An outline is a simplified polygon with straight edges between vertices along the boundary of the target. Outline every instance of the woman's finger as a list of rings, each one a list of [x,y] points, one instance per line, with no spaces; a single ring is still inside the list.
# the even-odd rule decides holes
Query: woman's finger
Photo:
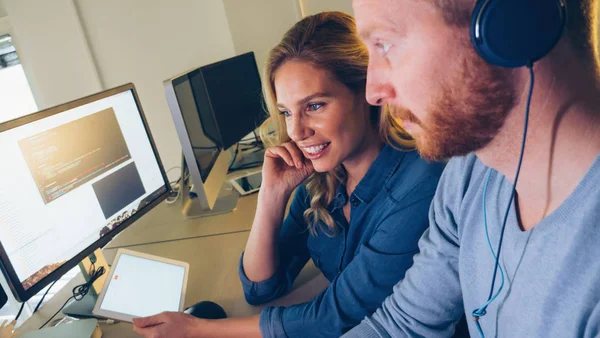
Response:
[[[297,168],[302,168],[304,163],[304,156],[301,151],[294,142],[289,142],[282,145],[286,148],[293,158],[294,164]]]
[[[134,325],[134,326],[142,328],[154,326],[161,324],[165,322],[164,313],[148,317],[138,318],[133,318],[132,321]]]
[[[281,146],[277,146],[279,147],[273,147],[268,149],[265,155],[273,158],[280,158],[284,160],[289,166],[295,166],[292,156],[286,148]]]

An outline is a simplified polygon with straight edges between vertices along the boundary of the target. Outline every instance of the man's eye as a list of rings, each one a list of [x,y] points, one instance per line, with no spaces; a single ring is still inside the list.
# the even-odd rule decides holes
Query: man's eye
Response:
[[[320,103],[312,103],[308,105],[308,110],[311,111],[316,111],[320,109],[320,108],[324,106],[324,104]]]

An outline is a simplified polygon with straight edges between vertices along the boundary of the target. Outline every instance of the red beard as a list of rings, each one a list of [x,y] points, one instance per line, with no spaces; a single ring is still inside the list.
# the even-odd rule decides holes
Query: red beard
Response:
[[[415,135],[418,150],[423,158],[430,161],[440,161],[456,156],[461,156],[485,147],[499,132],[510,110],[515,106],[517,96],[508,70],[489,65],[473,52],[468,58],[464,60],[461,72],[453,79],[442,84],[442,89],[438,98],[434,100],[427,111],[428,115],[424,121],[419,120],[414,114],[407,110],[395,106],[396,117],[412,122],[420,126],[422,131]]]

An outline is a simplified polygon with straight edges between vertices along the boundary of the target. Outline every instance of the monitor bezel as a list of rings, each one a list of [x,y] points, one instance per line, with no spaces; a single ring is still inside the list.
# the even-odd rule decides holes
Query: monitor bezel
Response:
[[[148,196],[157,195],[154,199],[105,235],[101,237],[75,256],[70,259],[58,268],[27,289],[23,287],[1,242],[0,244],[0,267],[15,298],[20,302],[25,302],[38,293],[45,287],[61,277],[77,265],[84,259],[89,256],[98,248],[102,248],[116,236],[153,208],[166,199],[171,191],[171,187],[158,152],[156,145],[149,128],[148,122],[142,108],[137,92],[133,83],[129,83],[94,94],[15,119],[0,124],[0,133],[37,121],[104,98],[125,92],[131,91],[146,132],[163,179],[164,185]]]

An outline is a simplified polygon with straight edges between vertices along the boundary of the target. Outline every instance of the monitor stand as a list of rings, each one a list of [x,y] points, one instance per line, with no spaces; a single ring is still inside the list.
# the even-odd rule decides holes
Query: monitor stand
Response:
[[[73,300],[61,311],[66,315],[77,318],[91,318],[96,316],[91,313],[96,303],[98,295],[101,291],[105,281],[109,273],[109,267],[101,249],[97,249],[97,250],[78,264],[86,281],[88,281],[91,277],[89,274],[92,263],[94,263],[95,270],[104,265],[105,271],[104,275],[96,280],[86,296],[79,301]]]
[[[179,192],[181,196],[181,202],[183,206],[183,213],[187,219],[205,217],[232,212],[237,207],[237,203],[240,195],[239,193],[228,180],[225,180],[222,185],[218,196],[212,209],[207,204],[202,202],[198,196],[191,188],[192,183],[191,179],[185,179],[180,185]],[[181,172],[180,177],[185,177],[187,173],[187,163],[182,153]]]
[[[222,186],[218,197],[212,209],[203,207],[198,199],[194,197],[194,192],[191,192],[189,185],[184,184],[182,196],[183,210],[184,215],[188,218],[193,218],[206,217],[221,214],[228,213],[234,210],[237,206],[239,196],[239,192],[233,187],[229,181],[226,181]]]
[[[73,300],[62,310],[63,314],[73,317],[78,318],[92,318],[96,316],[92,312],[97,300],[97,296],[90,293],[88,293],[82,300],[78,301]]]

